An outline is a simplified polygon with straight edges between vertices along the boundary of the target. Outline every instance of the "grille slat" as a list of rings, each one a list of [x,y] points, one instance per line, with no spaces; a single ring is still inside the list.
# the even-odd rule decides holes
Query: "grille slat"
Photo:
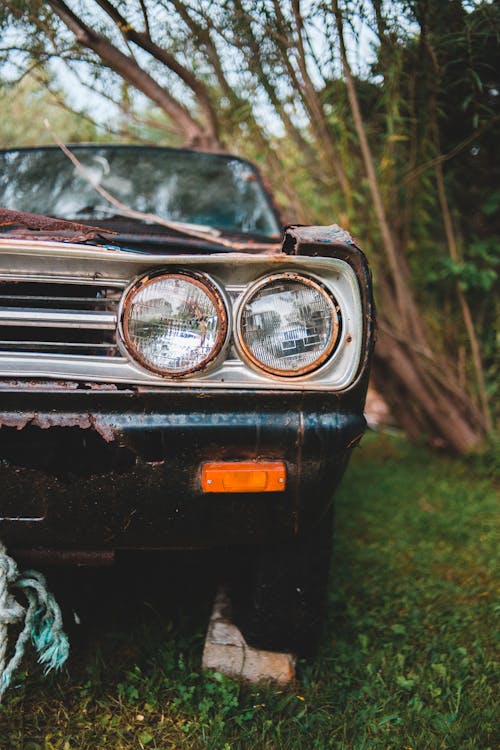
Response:
[[[11,308],[0,308],[0,326],[34,326],[64,328],[74,328],[107,329],[114,330],[116,326],[116,314],[110,313],[93,311],[51,310],[36,308],[29,309]]]
[[[31,351],[29,350],[38,351],[44,350],[61,351],[68,348],[75,349],[83,349],[88,348],[106,350],[117,348],[116,344],[100,343],[94,343],[90,344],[79,342],[75,342],[71,343],[67,342],[39,341],[26,341],[4,340],[0,340],[0,349],[8,349],[15,348],[16,350]]]
[[[60,354],[69,356],[120,357],[115,336],[120,290],[108,287],[101,287],[91,284],[53,282],[13,282],[5,280],[0,282],[0,351],[5,352]]]
[[[0,294],[0,304],[8,303],[8,306],[14,306],[18,307],[24,305],[31,306],[33,302],[46,303],[50,306],[60,302],[67,304],[72,304],[82,306],[88,305],[97,306],[108,306],[115,301],[105,297],[101,298],[73,297],[53,297],[30,295],[6,295]]]

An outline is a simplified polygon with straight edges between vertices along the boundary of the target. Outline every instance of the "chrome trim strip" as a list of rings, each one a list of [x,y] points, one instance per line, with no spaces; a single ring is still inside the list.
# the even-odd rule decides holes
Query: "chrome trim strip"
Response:
[[[0,340],[0,351],[5,350],[9,351],[22,349],[26,352],[33,352],[39,350],[51,348],[56,350],[60,354],[62,349],[101,349],[105,351],[118,348],[116,343],[95,343],[91,342],[51,341],[21,340]]]
[[[65,275],[67,276],[55,276],[51,274],[23,273],[16,273],[4,271],[0,271],[0,281],[9,282],[19,282],[57,284],[70,284],[103,287],[115,287],[118,289],[124,289],[128,282],[122,279],[110,278],[104,279],[96,275],[88,277]],[[2,253],[2,247],[0,241],[0,258]]]
[[[41,327],[98,329],[115,330],[117,322],[117,317],[114,313],[95,311],[83,311],[52,309],[29,309],[13,307],[0,308],[0,326],[28,326]]]

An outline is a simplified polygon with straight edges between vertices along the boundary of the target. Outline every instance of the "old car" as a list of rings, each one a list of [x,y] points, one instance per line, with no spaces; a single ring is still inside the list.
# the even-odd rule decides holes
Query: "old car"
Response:
[[[374,334],[374,318],[369,271],[364,256],[349,234],[337,226],[284,226],[255,166],[235,156],[193,150],[115,145],[82,145],[63,150],[58,146],[0,151],[0,537],[11,553],[42,562],[109,562],[130,551],[224,547],[233,558],[228,575],[234,619],[250,645],[305,654],[313,649],[318,634],[330,558],[334,494],[351,452],[366,428],[363,413]]]

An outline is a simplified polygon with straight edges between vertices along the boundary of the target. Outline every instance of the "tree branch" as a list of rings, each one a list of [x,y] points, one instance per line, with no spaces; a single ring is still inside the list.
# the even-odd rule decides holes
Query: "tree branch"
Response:
[[[410,323],[409,305],[411,301],[411,294],[403,280],[395,242],[390,230],[375,169],[373,157],[366,133],[351,69],[348,61],[343,30],[343,21],[337,0],[331,0],[335,16],[339,41],[339,45],[349,101],[358,138],[372,198],[395,289],[400,320],[399,322],[410,331],[409,323]]]
[[[174,73],[193,91],[205,116],[206,137],[213,140],[214,147],[221,147],[218,135],[218,120],[204,84],[190,71],[178,62],[174,55],[158,45],[152,40],[149,32],[138,32],[109,0],[94,0],[115,23],[126,40],[129,40],[148,53]]]
[[[144,0],[139,0],[143,17],[145,29],[145,32],[148,38],[151,39],[151,33],[150,29],[149,16],[146,5]]]
[[[68,28],[73,32],[78,43],[96,53],[106,66],[117,73],[126,81],[139,90],[158,105],[172,120],[178,133],[184,136],[189,145],[203,145],[205,133],[201,130],[199,125],[185,108],[181,105],[146,72],[139,67],[134,60],[128,57],[117,48],[105,37],[89,28],[81,19],[76,16],[62,0],[47,0],[48,4]]]

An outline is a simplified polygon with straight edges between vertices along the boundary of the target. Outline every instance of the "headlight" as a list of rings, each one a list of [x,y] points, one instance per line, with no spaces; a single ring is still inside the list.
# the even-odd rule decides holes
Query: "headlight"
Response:
[[[243,354],[257,367],[269,373],[288,377],[303,375],[317,369],[331,355],[339,338],[340,318],[336,302],[323,285],[314,280],[289,271],[269,277],[257,283],[247,294],[240,305],[237,324],[239,344]]]
[[[206,276],[192,272],[179,271],[174,273],[159,273],[154,276],[149,275],[135,282],[125,295],[121,306],[120,321],[120,333],[125,346],[132,357],[145,367],[163,375],[183,375],[202,369],[218,355],[226,340],[228,325],[226,308],[219,290]]]

